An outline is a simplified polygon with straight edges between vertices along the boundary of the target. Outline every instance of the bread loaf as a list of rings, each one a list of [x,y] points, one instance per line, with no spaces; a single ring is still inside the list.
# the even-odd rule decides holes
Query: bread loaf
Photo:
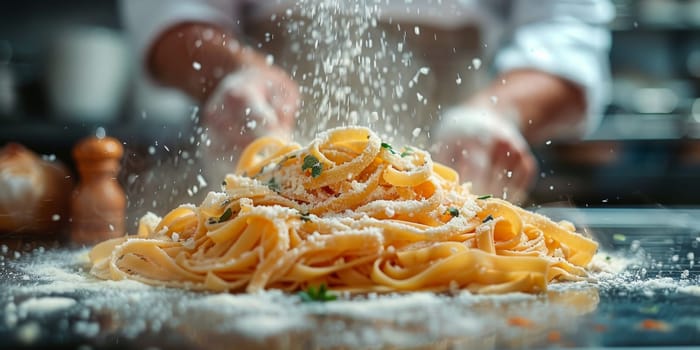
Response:
[[[70,194],[73,187],[73,182],[67,170],[60,162],[44,160],[31,151],[16,143],[9,143],[0,150],[0,233],[44,233],[49,234],[60,233],[67,226]]]

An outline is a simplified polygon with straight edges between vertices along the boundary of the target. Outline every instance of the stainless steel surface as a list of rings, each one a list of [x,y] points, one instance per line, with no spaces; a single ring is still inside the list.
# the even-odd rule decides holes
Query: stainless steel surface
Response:
[[[1,254],[0,310],[6,310],[0,319],[0,347],[43,348],[47,346],[72,348],[83,345],[100,348],[202,348],[350,348],[354,345],[366,348],[487,349],[560,348],[629,348],[639,346],[658,348],[700,346],[700,271],[694,257],[700,255],[700,211],[693,209],[584,209],[541,208],[540,212],[557,219],[571,220],[601,242],[601,258],[632,262],[620,274],[603,278],[594,284],[554,285],[549,294],[537,296],[517,295],[496,297],[465,295],[428,296],[410,293],[397,297],[358,297],[328,304],[303,304],[295,296],[276,293],[251,296],[230,296],[119,284],[97,288],[86,273],[84,264],[66,258],[76,255],[69,251],[52,249],[44,250],[15,244],[18,249],[33,249],[33,253],[21,253],[17,260],[11,248]],[[68,298],[76,301],[74,305],[52,313],[7,313],[9,304],[19,305],[35,297]],[[71,273],[78,287],[61,284],[57,290],[54,275],[26,273],[36,264],[53,267],[60,273]],[[515,326],[511,323],[514,316],[522,316],[532,321],[533,325]],[[26,343],[27,327],[40,335]],[[11,326],[7,321],[8,315],[20,315]],[[646,321],[661,328],[645,327]],[[279,324],[295,326],[283,330]],[[85,325],[94,325],[93,333]]]

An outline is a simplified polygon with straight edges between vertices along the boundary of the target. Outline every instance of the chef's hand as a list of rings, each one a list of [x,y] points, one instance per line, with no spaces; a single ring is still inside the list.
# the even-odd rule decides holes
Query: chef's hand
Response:
[[[204,105],[202,120],[217,148],[229,151],[239,151],[256,138],[262,136],[276,136],[287,139],[291,136],[295,121],[295,114],[298,110],[299,96],[299,90],[297,84],[281,69],[273,65],[261,64],[245,67],[231,73],[220,81],[213,93],[209,96]]]
[[[472,182],[472,191],[477,194],[491,194],[517,203],[525,199],[537,171],[537,163],[526,141],[513,120],[502,113],[486,108],[461,106],[447,110],[431,135],[436,141],[435,160],[454,167],[463,182]]]

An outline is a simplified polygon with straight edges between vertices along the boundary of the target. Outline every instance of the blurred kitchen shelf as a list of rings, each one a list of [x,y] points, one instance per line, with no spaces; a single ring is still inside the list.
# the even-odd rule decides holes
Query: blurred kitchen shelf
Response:
[[[700,139],[687,138],[675,139],[640,139],[592,140],[573,142],[556,141],[534,149],[540,164],[540,174],[531,199],[536,203],[564,202],[582,206],[655,204],[670,205],[700,205],[697,194],[700,189]]]
[[[699,14],[700,6],[700,1],[696,0],[613,0],[612,2],[615,8],[615,18],[611,24],[611,29],[616,30],[635,30],[639,29],[653,31],[682,31],[687,30],[691,31],[700,30],[700,18]]]
[[[184,133],[190,125],[178,124],[172,124],[146,121],[130,122],[96,123],[85,122],[81,123],[46,122],[38,121],[24,122],[15,122],[9,121],[3,123],[0,129],[0,144],[12,141],[17,142],[57,144],[78,140],[86,136],[95,134],[96,130],[100,127],[104,128],[107,135],[115,137],[125,142],[152,143],[156,140],[162,143],[175,143],[182,139]]]
[[[99,127],[104,128],[106,135],[114,137],[123,142],[128,149],[144,149],[155,144],[166,145],[172,149],[178,149],[190,144],[190,138],[193,133],[193,128],[188,124],[171,124],[159,122],[143,121],[117,122],[104,124],[100,123],[71,123],[40,121],[3,121],[0,128],[0,146],[12,142],[20,143],[40,154],[54,154],[65,161],[70,161],[70,150],[79,140],[90,135],[95,135]]]
[[[646,23],[637,23],[633,22],[631,23],[613,23],[609,28],[614,32],[632,32],[636,31],[643,32],[693,32],[700,31],[700,24],[696,23],[690,23],[686,24],[682,23],[668,24]]]
[[[683,114],[611,114],[605,116],[597,130],[587,137],[588,140],[596,141],[605,140],[677,140],[685,138],[696,139],[700,137],[700,123],[691,117]]]
[[[594,140],[662,140],[677,139],[683,136],[682,124],[684,123],[685,117],[680,115],[658,114],[612,114],[604,117],[597,131],[590,135],[589,139]]]

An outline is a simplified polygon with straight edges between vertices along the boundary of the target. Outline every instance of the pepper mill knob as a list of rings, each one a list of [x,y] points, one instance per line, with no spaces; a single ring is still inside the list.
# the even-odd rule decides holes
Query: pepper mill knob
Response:
[[[123,155],[123,146],[118,140],[112,137],[105,137],[101,138],[95,137],[89,137],[82,140],[75,147],[73,153],[74,157],[79,163],[84,160],[109,160],[111,159],[119,161]]]
[[[73,194],[71,205],[71,240],[78,244],[90,244],[124,235],[125,229],[126,196],[121,186],[116,179],[120,168],[120,161],[123,154],[123,147],[117,139],[110,137],[97,138],[93,136],[82,140],[73,148],[73,154],[80,177],[80,181]]]

